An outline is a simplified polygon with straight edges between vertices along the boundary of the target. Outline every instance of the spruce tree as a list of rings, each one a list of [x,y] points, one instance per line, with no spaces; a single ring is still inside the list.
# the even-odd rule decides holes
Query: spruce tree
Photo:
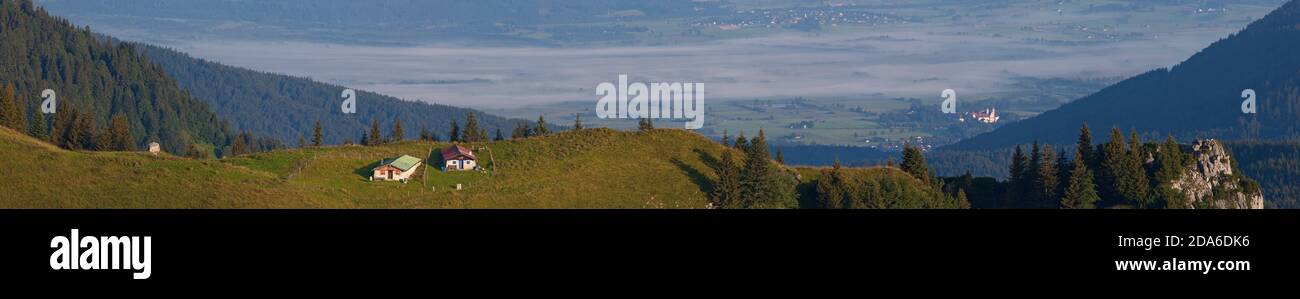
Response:
[[[135,151],[136,149],[134,138],[131,134],[129,125],[125,116],[125,115],[118,113],[110,121],[109,131],[112,145],[111,150],[118,151]]]
[[[307,147],[305,139],[305,137],[300,135],[299,139],[298,140],[298,148],[300,149],[304,149]]]
[[[1145,208],[1150,207],[1152,203],[1149,194],[1150,186],[1146,169],[1144,166],[1146,159],[1145,151],[1138,135],[1134,129],[1130,136],[1127,154],[1127,158],[1123,160],[1124,164],[1123,176],[1121,177],[1119,189],[1123,198],[1128,202],[1138,207]]]
[[[481,128],[480,127],[475,113],[469,112],[466,121],[463,131],[460,135],[460,141],[469,142],[480,142],[487,141],[488,139],[485,129]]]
[[[1043,199],[1041,190],[1038,186],[1040,170],[1043,160],[1042,150],[1041,146],[1037,140],[1035,140],[1032,147],[1030,157],[1030,162],[1025,170],[1024,178],[1025,182],[1022,186],[1021,194],[1026,194],[1019,200],[1023,201],[1019,205],[1024,208],[1037,208]]]
[[[575,113],[575,119],[573,127],[574,132],[575,131],[584,129],[583,125],[581,120],[580,113]]]
[[[955,199],[956,199],[959,209],[970,209],[971,207],[970,203],[964,188],[958,190],[958,193]]]
[[[231,146],[231,150],[232,156],[237,156],[244,155],[249,153],[248,146],[244,138],[246,133],[242,133],[235,137]]]
[[[459,123],[455,120],[451,120],[451,126],[449,130],[448,139],[449,142],[459,142],[463,141],[461,137],[461,133]]]
[[[51,121],[48,141],[52,144],[66,148],[64,143],[64,139],[69,123],[68,119],[69,113],[64,109],[65,111],[61,113],[56,113]]]
[[[63,112],[56,114],[55,121],[55,130],[57,134],[51,137],[57,141],[55,143],[64,148],[75,150],[80,148],[79,143],[80,137],[75,129],[75,124],[78,113],[76,107],[70,107]]]
[[[7,84],[0,95],[0,125],[22,132],[26,130],[25,111],[25,105],[20,104],[20,101],[16,99],[15,90],[13,86]]]
[[[29,125],[28,134],[40,140],[48,140],[50,135],[47,130],[48,124],[44,115],[39,109],[35,109],[33,114]]]
[[[1187,201],[1187,196],[1173,187],[1180,179],[1184,169],[1183,165],[1187,159],[1181,150],[1181,146],[1177,143],[1173,136],[1169,135],[1166,141],[1159,146],[1156,164],[1157,168],[1154,175],[1155,181],[1155,194],[1152,194],[1155,206],[1177,209],[1181,209],[1192,208],[1191,203]]]
[[[900,167],[903,171],[924,182],[930,182],[930,178],[928,166],[922,153],[918,147],[914,147],[909,144],[905,144],[904,148],[902,161]]]
[[[1076,159],[1082,159],[1090,167],[1094,167],[1098,164],[1096,153],[1093,146],[1092,141],[1091,131],[1087,123],[1084,123],[1080,130],[1080,134],[1077,141],[1076,145],[1080,154]]]
[[[778,164],[785,165],[785,159],[782,150],[779,148],[777,148],[776,151],[775,159]]]
[[[742,152],[747,153],[749,152],[748,145],[748,141],[742,132],[737,137],[734,143],[734,147]]]
[[[396,119],[394,123],[393,130],[391,136],[389,140],[393,142],[400,142],[404,141],[405,133],[401,123],[400,119]]]
[[[1037,197],[1039,201],[1037,206],[1041,208],[1057,208],[1060,196],[1057,192],[1058,188],[1058,170],[1056,166],[1057,161],[1055,154],[1050,145],[1043,145],[1038,173],[1036,176],[1036,185],[1038,193]]]
[[[495,134],[494,141],[501,141],[505,140],[505,138],[500,128],[496,128],[495,130]]]
[[[319,147],[323,145],[323,136],[322,127],[319,119],[317,119],[314,127],[313,134],[312,143],[314,147]]]
[[[431,139],[429,130],[428,130],[426,125],[422,124],[421,124],[419,132],[419,140],[424,141],[430,141]]]
[[[406,139],[406,130],[402,129],[402,120],[393,120],[393,136],[390,136],[389,140],[392,142],[404,142]]]
[[[1100,199],[1097,193],[1097,186],[1093,181],[1093,175],[1092,171],[1088,169],[1086,161],[1080,158],[1074,160],[1070,176],[1066,184],[1065,191],[1060,201],[1060,206],[1064,209],[1095,209]],[[1076,150],[1076,157],[1085,157],[1081,150]]]
[[[542,136],[549,135],[550,131],[546,122],[544,118],[544,115],[540,115],[537,121],[537,127],[536,131],[538,136]]]
[[[773,175],[773,170],[770,164],[771,158],[766,145],[764,132],[761,128],[758,136],[751,139],[747,154],[746,165],[741,176],[741,181],[743,188],[742,196],[744,199],[743,207],[750,207],[775,200],[776,196],[772,191],[773,186],[771,182]]]
[[[91,148],[96,151],[109,151],[113,150],[113,137],[109,127],[95,125],[93,130],[94,132],[94,136]]]
[[[1022,201],[1022,197],[1029,196],[1023,192],[1027,183],[1026,173],[1030,163],[1030,159],[1024,153],[1021,146],[1017,145],[1014,151],[1012,159],[1012,165],[1010,166],[1008,183],[1007,198],[1003,198],[1002,208],[1012,208],[1017,207],[1017,204]]]
[[[93,115],[89,110],[80,110],[73,125],[73,129],[76,133],[77,138],[76,142],[78,150],[91,150],[95,149],[96,130]]]
[[[384,139],[379,124],[376,119],[372,119],[372,123],[371,128],[369,132],[366,137],[369,142],[364,145],[371,146],[379,145],[384,143]]]
[[[730,150],[723,150],[720,160],[715,169],[717,177],[712,186],[711,198],[714,208],[738,208],[742,202],[741,195],[742,190],[740,179],[740,171]]]
[[[843,178],[843,170],[842,172],[840,161],[836,159],[831,170],[823,169],[815,187],[816,191],[818,204],[821,208],[828,209],[836,209],[845,207],[847,195],[844,189]]]
[[[1056,163],[1056,167],[1057,173],[1056,177],[1057,181],[1057,188],[1055,194],[1058,195],[1050,200],[1054,201],[1058,201],[1060,196],[1063,196],[1067,187],[1071,172],[1073,167],[1073,163],[1065,150],[1062,149],[1058,151]]]
[[[1113,128],[1108,141],[1102,145],[1102,149],[1099,153],[1099,168],[1096,178],[1099,194],[1105,203],[1117,203],[1123,201],[1123,196],[1120,190],[1120,182],[1130,177],[1127,173],[1128,156],[1123,134],[1118,128]]]

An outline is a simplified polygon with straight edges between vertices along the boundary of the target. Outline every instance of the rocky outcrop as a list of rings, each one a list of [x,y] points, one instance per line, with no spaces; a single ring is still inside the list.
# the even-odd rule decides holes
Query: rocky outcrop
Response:
[[[1263,197],[1258,187],[1235,171],[1230,155],[1222,144],[1215,140],[1197,140],[1191,146],[1190,152],[1192,163],[1183,173],[1172,187],[1186,195],[1191,208],[1244,209],[1263,209]]]

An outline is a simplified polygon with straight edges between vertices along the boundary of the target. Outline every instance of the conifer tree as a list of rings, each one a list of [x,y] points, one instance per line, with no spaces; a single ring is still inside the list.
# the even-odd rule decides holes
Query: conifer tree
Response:
[[[235,137],[231,146],[231,150],[232,156],[237,156],[244,155],[248,153],[248,147],[244,137],[246,133],[242,133]]]
[[[956,199],[959,209],[970,209],[971,207],[970,203],[964,188],[958,190],[958,193],[955,199]]]
[[[393,142],[400,142],[404,141],[405,133],[401,123],[401,119],[396,119],[394,123],[393,130],[391,136],[389,140]]]
[[[1150,185],[1144,165],[1146,158],[1142,144],[1135,130],[1131,133],[1127,150],[1127,158],[1123,160],[1123,175],[1120,180],[1119,190],[1123,198],[1128,202],[1142,208],[1148,208],[1152,203],[1149,195]]]
[[[785,159],[782,150],[779,148],[777,148],[776,151],[775,159],[778,164],[785,165]]]
[[[111,150],[118,151],[135,151],[136,149],[134,139],[131,135],[130,128],[125,116],[122,114],[117,114],[110,120],[109,133],[111,137]]]
[[[371,128],[369,132],[366,137],[368,142],[364,145],[371,146],[379,145],[384,143],[383,136],[379,124],[376,119],[372,119],[372,123]]]
[[[900,168],[912,176],[924,182],[930,182],[930,177],[927,163],[920,149],[909,144],[905,144],[904,147],[903,156]]]
[[[402,130],[402,120],[393,120],[393,136],[390,136],[389,140],[392,142],[403,142],[403,140],[406,140],[406,130]]]
[[[1087,164],[1085,160],[1080,158],[1074,160],[1070,176],[1066,184],[1065,191],[1060,201],[1061,208],[1066,209],[1095,209],[1100,199],[1097,193],[1097,186],[1093,181],[1093,172],[1087,168]],[[1084,155],[1081,150],[1076,150],[1076,157],[1083,157]]]
[[[1065,150],[1062,149],[1058,151],[1056,163],[1056,168],[1057,172],[1056,176],[1057,188],[1055,192],[1056,197],[1051,198],[1051,201],[1059,201],[1059,197],[1064,195],[1070,177],[1070,173],[1073,167],[1073,163]]]
[[[1024,192],[1028,179],[1025,175],[1029,169],[1030,159],[1024,153],[1021,146],[1017,145],[1014,151],[1009,173],[1007,196],[1002,203],[1002,208],[1011,208],[1016,207],[1018,203],[1022,201],[1022,197],[1027,196]]]
[[[460,127],[458,122],[455,120],[451,120],[451,126],[449,130],[448,139],[449,142],[459,142],[463,141],[461,135]]]
[[[51,144],[66,148],[67,147],[64,141],[68,126],[70,122],[68,118],[70,115],[66,108],[65,111],[55,114],[50,125],[51,127],[48,140]]]
[[[537,121],[537,127],[536,131],[538,136],[542,136],[549,135],[550,131],[546,122],[544,118],[544,115],[540,115]]]
[[[848,196],[844,190],[843,173],[840,162],[837,158],[830,170],[824,169],[821,172],[821,178],[817,180],[816,189],[818,205],[822,208],[827,209],[833,209],[844,208]]]
[[[1173,187],[1180,180],[1186,158],[1179,145],[1172,135],[1169,135],[1166,141],[1159,146],[1156,164],[1157,168],[1154,174],[1156,188],[1152,196],[1154,200],[1153,207],[1162,207],[1176,209],[1184,209],[1192,207],[1185,194]]]
[[[494,141],[501,141],[505,140],[505,138],[500,128],[496,128],[495,131],[495,136]]]
[[[312,142],[313,146],[318,147],[323,146],[323,136],[322,127],[319,119],[317,119],[314,126]]]
[[[1021,191],[1024,196],[1022,196],[1020,206],[1026,208],[1036,208],[1042,199],[1042,192],[1038,187],[1039,175],[1042,162],[1042,150],[1041,146],[1037,140],[1035,140],[1032,147],[1030,157],[1030,162],[1025,170],[1024,178],[1025,180]]]
[[[26,105],[22,105],[19,100],[16,99],[15,90],[12,85],[7,84],[0,94],[0,125],[22,132],[26,130],[25,111]]]
[[[47,130],[48,124],[44,115],[39,109],[35,109],[33,114],[29,125],[28,134],[40,140],[48,140],[50,135]]]
[[[746,165],[741,174],[741,182],[743,187],[742,198],[744,198],[744,207],[749,207],[774,200],[771,181],[773,175],[772,168],[770,164],[771,158],[769,151],[766,145],[764,132],[761,128],[758,136],[751,139],[747,154]]]
[[[1058,187],[1058,170],[1056,166],[1057,161],[1055,154],[1050,145],[1043,145],[1038,173],[1036,176],[1036,184],[1038,195],[1036,196],[1039,201],[1036,207],[1043,208],[1057,208],[1060,196],[1057,192]]]
[[[712,203],[715,208],[739,208],[742,202],[741,194],[742,190],[740,179],[740,171],[730,150],[723,150],[720,160],[715,170],[717,177],[713,184],[712,188],[711,197]]]
[[[1116,202],[1123,201],[1123,196],[1120,191],[1120,182],[1130,177],[1126,172],[1126,168],[1128,156],[1123,134],[1118,128],[1113,128],[1108,141],[1102,145],[1102,149],[1099,153],[1099,162],[1100,168],[1097,174],[1096,180],[1100,197],[1107,202]]]
[[[720,139],[720,141],[724,147],[731,147],[731,142],[729,134],[727,130],[724,130],[724,131]]]
[[[305,137],[300,135],[299,139],[298,140],[298,148],[300,149],[304,149],[307,147]]]
[[[80,137],[75,129],[75,125],[78,111],[75,107],[71,107],[66,111],[56,114],[55,121],[55,130],[58,134],[51,137],[57,140],[56,144],[64,148],[75,150],[80,148],[79,142]]]
[[[1093,146],[1092,141],[1091,131],[1087,123],[1084,123],[1080,130],[1080,134],[1076,145],[1079,150],[1080,156],[1076,156],[1076,159],[1082,159],[1090,167],[1095,167],[1097,164],[1097,155]]]
[[[468,113],[466,123],[462,134],[461,132],[459,141],[468,142],[482,142],[488,140],[486,130],[480,127],[475,113],[471,112]]]
[[[76,147],[71,149],[78,150],[94,150],[94,141],[96,136],[96,132],[92,115],[94,115],[87,110],[80,110],[73,123],[72,129],[75,134],[75,143]]]
[[[581,114],[579,113],[575,113],[575,119],[573,127],[573,130],[576,131],[584,129],[581,119]]]
[[[103,127],[96,125],[93,127],[94,137],[90,149],[97,151],[108,151],[113,150],[113,138],[112,133],[108,127]]]
[[[734,143],[734,147],[744,153],[749,153],[748,144],[749,140],[745,137],[742,131],[737,137]]]

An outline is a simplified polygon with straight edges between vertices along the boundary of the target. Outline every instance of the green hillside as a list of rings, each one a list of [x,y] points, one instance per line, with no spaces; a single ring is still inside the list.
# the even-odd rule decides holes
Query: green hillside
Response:
[[[85,152],[67,151],[5,128],[0,133],[0,179],[7,183],[0,187],[1,208],[707,208],[714,164],[725,147],[697,134],[680,130],[659,129],[647,132],[621,132],[608,129],[591,129],[516,140],[469,144],[489,172],[444,173],[423,166],[409,183],[368,181],[368,172],[380,159],[405,155],[428,157],[430,150],[445,147],[446,143],[408,142],[376,147],[352,146],[278,151],[218,160],[198,160],[137,152]],[[902,184],[908,190],[925,188],[906,174],[893,168],[862,170]],[[799,187],[802,194],[810,191],[819,168],[799,168],[804,178]],[[453,190],[460,183],[464,190]]]

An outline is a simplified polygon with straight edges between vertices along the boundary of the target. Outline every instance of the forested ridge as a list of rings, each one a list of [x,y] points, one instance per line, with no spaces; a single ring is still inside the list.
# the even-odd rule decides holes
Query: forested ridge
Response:
[[[300,138],[312,138],[314,124],[319,121],[322,127],[323,141],[327,144],[341,144],[349,141],[358,142],[374,120],[387,129],[399,121],[407,128],[404,139],[413,139],[421,128],[441,134],[441,138],[447,138],[452,122],[465,123],[470,113],[475,113],[481,126],[491,132],[499,129],[507,131],[516,127],[523,120],[511,120],[465,108],[403,100],[357,89],[357,110],[355,114],[343,114],[340,107],[343,101],[340,94],[346,87],[314,81],[310,79],[234,67],[192,57],[184,53],[160,47],[140,44],[143,53],[169,73],[185,89],[212,106],[218,115],[230,121],[233,131],[245,131],[291,144]]]
[[[160,142],[167,151],[180,154],[212,155],[213,148],[228,144],[230,137],[226,124],[202,102],[180,88],[163,70],[145,59],[130,45],[99,38],[87,28],[76,28],[65,19],[54,17],[28,0],[0,0],[0,78],[0,84],[4,89],[0,112],[4,125],[72,149],[115,150],[132,149],[152,141]],[[50,115],[40,113],[41,94],[46,88],[56,92],[57,113]]]
[[[1174,67],[1154,70],[1135,76],[1038,116],[1004,126],[994,131],[968,139],[946,148],[965,150],[1006,148],[1036,140],[1051,144],[1069,144],[1071,138],[1070,131],[1082,122],[1101,127],[1137,128],[1144,137],[1154,137],[1151,132],[1167,132],[1179,139],[1210,138],[1229,140],[1250,139],[1265,139],[1276,140],[1300,138],[1300,16],[1300,1],[1291,1],[1237,33],[1216,42]],[[1247,114],[1242,112],[1243,92],[1246,88],[1256,90],[1256,114]]]
[[[945,178],[949,192],[965,191],[976,208],[1040,208],[1085,209],[1108,208],[1169,208],[1173,209],[1234,207],[1249,198],[1261,202],[1261,185],[1239,170],[1237,157],[1229,154],[1218,141],[1199,141],[1190,145],[1181,144],[1170,134],[1161,142],[1145,142],[1134,130],[1127,134],[1117,128],[1111,129],[1106,141],[1099,143],[1094,142],[1091,129],[1085,124],[1076,136],[1076,145],[1054,150],[1052,145],[1035,142],[1027,147],[1016,145],[1006,166],[1009,176],[1005,181],[976,177],[970,174]],[[1198,190],[1198,185],[1207,186]]]

